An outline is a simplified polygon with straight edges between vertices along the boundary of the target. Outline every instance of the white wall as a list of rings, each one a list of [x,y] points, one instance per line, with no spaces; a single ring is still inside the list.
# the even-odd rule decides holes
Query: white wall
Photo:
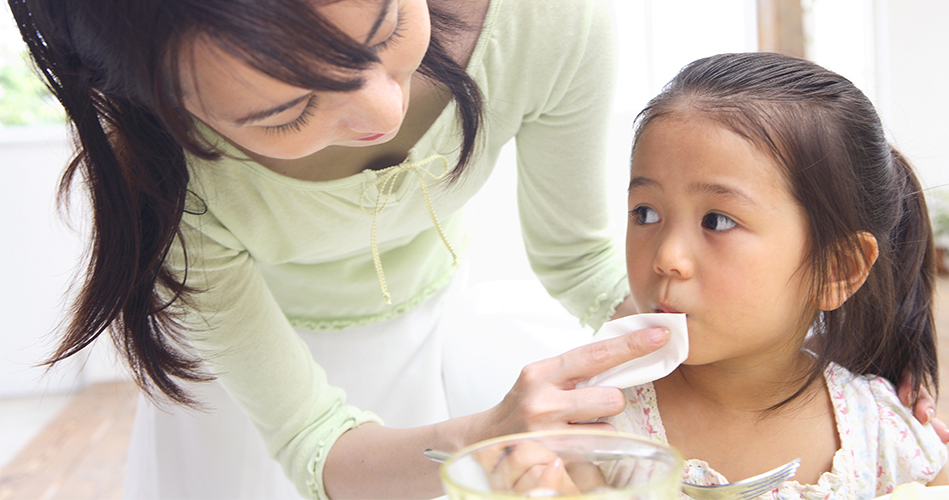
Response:
[[[892,142],[910,159],[926,188],[949,186],[949,139],[949,99],[947,83],[949,75],[949,2],[937,0],[803,0],[812,11],[810,58],[852,80],[875,104]]]
[[[878,7],[874,16],[881,28],[881,47],[876,57],[880,90],[879,101],[883,119],[896,145],[910,160],[919,172],[925,187],[949,187],[949,86],[949,2],[938,0],[877,0]]]
[[[50,352],[51,344],[45,334],[54,328],[59,319],[62,302],[79,248],[78,238],[57,220],[54,199],[58,175],[68,153],[63,131],[58,129],[42,130],[32,129],[28,135],[5,132],[0,147],[4,180],[0,185],[1,234],[0,257],[4,269],[0,275],[0,317],[4,318],[0,326],[0,395],[13,395],[27,392],[49,390],[55,392],[67,389],[73,385],[78,368],[75,364],[65,365],[45,379],[41,379],[42,370],[33,366]]]

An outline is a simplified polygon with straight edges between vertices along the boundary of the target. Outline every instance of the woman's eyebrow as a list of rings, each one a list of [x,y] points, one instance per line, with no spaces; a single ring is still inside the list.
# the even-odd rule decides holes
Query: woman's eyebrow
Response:
[[[375,21],[364,43],[368,45],[380,28],[382,24],[387,17],[392,5],[395,0],[385,0],[379,15]]]
[[[262,120],[286,110],[302,102],[311,96],[308,94],[264,110],[252,112],[234,120],[233,123],[239,126],[245,125]],[[387,17],[392,6],[395,0],[386,0],[379,13],[365,40],[366,45],[371,41],[378,31]]]
[[[306,100],[311,97],[311,94],[306,94],[297,98],[264,110],[252,112],[242,117],[233,120],[233,123],[240,126],[259,121],[284,111]]]

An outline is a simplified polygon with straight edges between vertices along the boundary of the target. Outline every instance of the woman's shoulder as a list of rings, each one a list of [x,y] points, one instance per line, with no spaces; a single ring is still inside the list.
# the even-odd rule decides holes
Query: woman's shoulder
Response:
[[[468,70],[486,91],[487,96],[502,107],[514,105],[526,108],[525,115],[557,104],[560,98],[572,89],[592,95],[608,90],[612,91],[615,63],[615,29],[611,4],[604,0],[493,0],[481,36]]]
[[[500,52],[523,59],[525,63],[544,58],[545,54],[559,54],[562,59],[571,53],[584,52],[586,45],[607,43],[613,44],[614,21],[612,3],[606,0],[491,0],[483,24],[481,37],[487,39],[487,53]]]
[[[528,30],[533,33],[546,33],[551,37],[537,39],[525,36],[523,38],[542,45],[573,44],[585,41],[580,39],[581,35],[594,35],[600,30],[612,25],[613,21],[613,4],[607,0],[492,0],[487,20],[499,25],[516,26],[523,30]],[[484,28],[491,28],[492,24],[486,21]],[[498,16],[491,16],[491,10],[495,10]]]

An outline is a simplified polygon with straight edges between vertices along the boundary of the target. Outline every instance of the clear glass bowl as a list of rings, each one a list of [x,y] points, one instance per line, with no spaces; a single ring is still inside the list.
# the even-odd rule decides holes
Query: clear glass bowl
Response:
[[[673,448],[638,436],[606,431],[569,430],[517,434],[480,442],[461,450],[449,458],[440,468],[440,476],[450,500],[493,500],[547,497],[608,500],[679,500],[683,461],[681,455]],[[563,461],[563,468],[549,467],[558,456]]]

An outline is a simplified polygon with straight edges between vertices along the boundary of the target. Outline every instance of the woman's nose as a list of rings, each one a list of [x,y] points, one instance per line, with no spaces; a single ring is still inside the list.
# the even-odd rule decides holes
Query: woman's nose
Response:
[[[355,109],[350,118],[350,127],[357,132],[363,132],[367,134],[388,133],[398,129],[401,125],[404,113],[404,99],[403,88],[398,82],[383,71],[370,71],[362,87],[354,92],[352,104]]]
[[[658,274],[683,279],[690,278],[694,270],[694,263],[692,250],[686,235],[669,232],[660,240],[654,262],[654,269]]]

